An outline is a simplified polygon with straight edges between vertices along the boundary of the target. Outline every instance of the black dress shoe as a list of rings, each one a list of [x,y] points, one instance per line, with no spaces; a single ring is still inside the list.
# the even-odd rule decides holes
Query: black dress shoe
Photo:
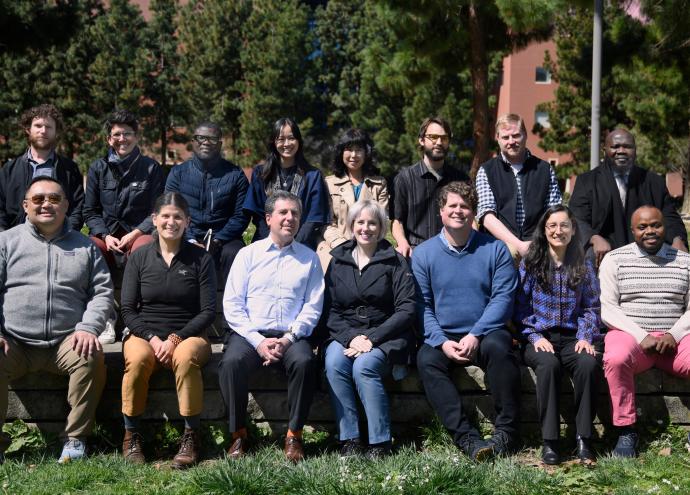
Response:
[[[544,464],[551,465],[557,465],[561,462],[559,453],[558,452],[558,441],[544,441],[542,449],[542,460]]]
[[[590,439],[581,437],[578,435],[576,439],[577,451],[577,457],[582,461],[594,461],[597,460],[591,447]]]

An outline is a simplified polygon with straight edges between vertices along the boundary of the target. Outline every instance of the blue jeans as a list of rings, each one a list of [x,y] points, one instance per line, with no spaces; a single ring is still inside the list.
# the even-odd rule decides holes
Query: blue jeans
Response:
[[[357,399],[358,394],[364,408],[367,419],[369,443],[376,444],[391,440],[388,398],[383,383],[383,377],[390,373],[391,367],[387,362],[385,354],[379,348],[373,348],[370,352],[362,354],[354,359],[343,355],[344,347],[339,343],[333,340],[326,349],[325,364],[331,398],[339,430],[340,441],[359,438]]]

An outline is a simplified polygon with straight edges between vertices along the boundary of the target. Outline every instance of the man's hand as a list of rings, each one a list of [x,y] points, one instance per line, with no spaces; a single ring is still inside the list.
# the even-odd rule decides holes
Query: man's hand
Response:
[[[591,343],[585,340],[579,340],[576,344],[574,349],[576,353],[580,353],[585,352],[593,356],[596,356],[596,351]]]
[[[120,240],[114,236],[110,235],[106,235],[104,241],[106,245],[108,251],[114,251],[119,253],[123,253],[120,247]]]
[[[461,356],[469,361],[473,360],[475,356],[479,346],[479,340],[475,335],[468,334],[460,339],[458,343],[460,347],[460,352]]]
[[[405,240],[397,243],[396,251],[404,257],[406,258],[410,258],[412,254],[412,250],[413,250],[409,243]]]
[[[76,330],[72,335],[72,348],[79,355],[85,359],[93,355],[97,352],[102,350],[102,346],[97,336],[89,332]]]
[[[552,344],[546,337],[542,337],[534,343],[534,347],[537,352],[543,352],[554,353],[554,349]]]
[[[282,358],[285,354],[285,353],[292,344],[291,340],[284,336],[278,339],[277,340],[276,344],[276,348],[280,358]]]
[[[676,352],[677,348],[677,344],[674,337],[670,333],[666,333],[658,338],[656,344],[656,351],[662,355],[667,353],[672,354]]]
[[[520,257],[524,258],[527,254],[528,251],[531,243],[531,241],[520,241],[515,247],[515,248],[520,256]]]
[[[206,249],[205,245],[196,241],[191,241],[190,244],[194,245],[204,250]]]
[[[460,351],[460,343],[449,339],[442,344],[441,349],[448,358],[456,363],[465,364],[469,363],[469,359],[463,357]]]
[[[590,240],[595,258],[596,266],[598,267],[606,253],[611,252],[611,246],[609,242],[600,235],[594,234]]]
[[[640,342],[640,346],[646,354],[657,352],[657,337],[650,335],[645,336],[645,338]]]
[[[257,352],[263,360],[263,365],[266,366],[279,362],[282,356],[280,352],[278,341],[280,339],[272,338],[265,338],[261,342],[256,349]]]
[[[120,250],[128,248],[137,238],[144,234],[140,229],[134,229],[134,230],[127,234],[122,237],[119,242],[119,246]]]
[[[3,337],[0,337],[0,348],[2,348],[4,355],[8,355],[7,354],[9,350],[9,344],[7,340]]]
[[[687,252],[688,252],[688,249],[683,241],[680,237],[675,237],[672,243],[672,247],[680,251]]]

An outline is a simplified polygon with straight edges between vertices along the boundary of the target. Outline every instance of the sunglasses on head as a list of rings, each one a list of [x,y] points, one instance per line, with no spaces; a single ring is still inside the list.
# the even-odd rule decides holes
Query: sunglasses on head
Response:
[[[62,194],[53,193],[48,194],[38,194],[34,195],[29,198],[27,198],[32,204],[36,205],[40,205],[44,204],[46,200],[52,205],[57,205],[61,203],[63,198]]]

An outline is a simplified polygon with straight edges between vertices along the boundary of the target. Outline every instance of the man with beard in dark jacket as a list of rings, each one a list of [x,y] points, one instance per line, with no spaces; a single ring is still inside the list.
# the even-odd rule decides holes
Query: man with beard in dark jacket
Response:
[[[249,184],[243,171],[239,167],[221,157],[222,131],[219,125],[211,122],[203,122],[196,127],[193,138],[193,158],[173,168],[167,179],[165,190],[182,193],[190,206],[191,222],[185,233],[188,241],[208,250],[213,255],[219,275],[219,286],[224,285],[235,257],[244,244],[242,236],[250,220],[243,214],[243,206]]]
[[[82,210],[84,199],[83,178],[76,163],[65,157],[57,154],[56,147],[60,133],[63,128],[63,119],[59,110],[53,104],[43,104],[26,110],[20,118],[20,124],[27,136],[29,147],[25,153],[7,162],[0,170],[0,230],[6,230],[24,222],[26,217],[22,204],[29,184],[36,177],[45,176],[55,179],[62,184],[69,204],[67,213],[68,223],[74,230],[80,230],[83,224],[82,217]]]

